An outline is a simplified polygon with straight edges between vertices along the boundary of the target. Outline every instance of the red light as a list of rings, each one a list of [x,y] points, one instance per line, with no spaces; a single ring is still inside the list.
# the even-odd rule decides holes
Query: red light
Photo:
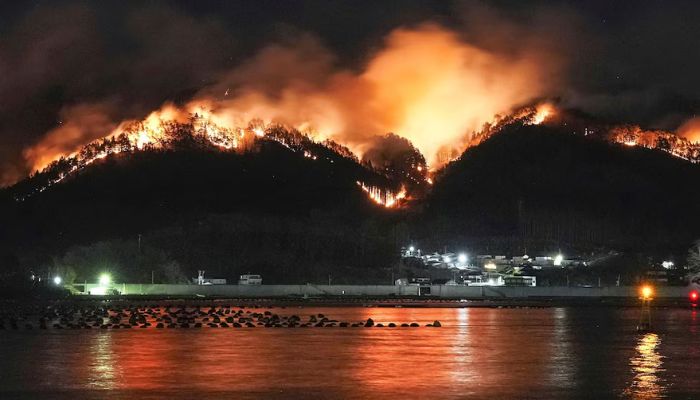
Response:
[[[690,300],[694,302],[697,301],[699,296],[697,291],[692,291],[690,294]]]

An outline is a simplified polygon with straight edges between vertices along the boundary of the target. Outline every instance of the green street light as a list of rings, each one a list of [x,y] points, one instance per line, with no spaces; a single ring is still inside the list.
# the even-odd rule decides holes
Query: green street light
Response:
[[[102,286],[107,286],[110,284],[111,280],[111,278],[109,274],[101,274],[99,278],[99,285]]]

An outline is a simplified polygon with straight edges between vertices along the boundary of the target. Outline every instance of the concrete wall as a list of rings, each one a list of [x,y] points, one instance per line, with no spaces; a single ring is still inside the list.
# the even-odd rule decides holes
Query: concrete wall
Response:
[[[332,296],[418,296],[418,286],[370,285],[207,285],[127,284],[115,284],[113,288],[126,295],[176,295],[191,296],[195,295],[237,297],[272,297],[305,296],[315,297],[327,295]],[[452,298],[544,298],[571,297],[639,297],[638,287],[613,287],[591,288],[566,287],[490,287],[433,285],[431,289],[431,297]],[[655,298],[687,298],[691,288],[685,287],[656,287]],[[99,286],[95,284],[87,284],[87,290],[94,293]]]
[[[629,297],[634,298],[639,297],[639,287],[603,287],[599,288],[561,287],[505,287],[443,286],[433,286],[431,291],[433,296],[452,298],[462,297],[469,298],[475,297],[496,298],[530,298],[585,297]],[[654,297],[659,298],[686,298],[691,290],[687,287],[656,287]]]

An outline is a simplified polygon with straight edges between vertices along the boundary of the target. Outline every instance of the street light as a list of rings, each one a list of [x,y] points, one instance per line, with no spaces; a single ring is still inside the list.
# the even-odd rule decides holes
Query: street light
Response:
[[[637,331],[639,332],[646,333],[650,332],[652,328],[651,319],[651,308],[650,306],[654,292],[653,287],[649,285],[645,285],[640,288],[641,299],[642,301],[642,307],[641,311],[639,324],[637,326]]]
[[[62,283],[62,278],[59,276],[55,276],[53,279],[54,284],[58,286],[59,285]]]
[[[561,266],[563,261],[563,255],[559,254],[554,258],[554,263],[553,261],[554,266]]]
[[[111,281],[111,277],[107,274],[101,274],[99,278],[99,285],[104,287],[109,285]]]
[[[458,262],[461,264],[465,264],[467,261],[467,255],[463,253],[462,253],[458,255]]]

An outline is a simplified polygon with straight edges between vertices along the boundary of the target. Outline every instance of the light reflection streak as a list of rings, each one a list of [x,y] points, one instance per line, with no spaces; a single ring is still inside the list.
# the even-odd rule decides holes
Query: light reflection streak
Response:
[[[470,310],[467,308],[461,308],[456,310],[456,332],[453,336],[453,343],[451,350],[453,357],[451,361],[455,364],[455,368],[449,368],[452,378],[452,382],[460,386],[473,382],[476,377],[473,369],[464,367],[472,364],[472,353],[475,347],[473,339],[470,335],[469,322],[469,316]]]
[[[554,309],[554,336],[551,345],[553,348],[550,363],[550,372],[549,377],[553,384],[562,387],[569,387],[575,385],[575,379],[574,366],[571,360],[572,354],[572,350],[569,337],[570,333],[569,329],[570,323],[568,319],[566,308],[560,307]]]
[[[440,393],[447,393],[463,385],[454,385],[453,374],[466,372],[466,368],[455,361],[450,350],[453,344],[454,326],[448,322],[455,309],[440,309],[368,308],[363,311],[362,319],[371,318],[377,323],[400,322],[417,322],[423,325],[438,319],[444,323],[441,329],[423,328],[364,328],[348,332],[357,336],[353,357],[355,367],[350,370],[349,379],[356,383],[356,391],[363,391],[359,398],[372,398],[378,394],[392,393],[398,398],[428,398],[435,396],[436,387],[440,387]],[[430,360],[430,362],[418,363],[414,360]],[[463,343],[468,347],[472,343]]]
[[[93,389],[116,389],[116,383],[120,380],[115,367],[116,362],[113,347],[113,338],[111,333],[105,332],[101,332],[93,336],[93,340],[88,352],[91,356],[89,359],[89,377],[88,386]]]
[[[660,376],[661,372],[665,371],[663,367],[663,357],[657,350],[661,342],[660,338],[657,334],[649,333],[640,338],[636,347],[636,355],[630,359],[630,365],[634,374],[633,380],[630,386],[625,393],[635,399],[653,399],[662,397],[666,389],[665,383]]]

